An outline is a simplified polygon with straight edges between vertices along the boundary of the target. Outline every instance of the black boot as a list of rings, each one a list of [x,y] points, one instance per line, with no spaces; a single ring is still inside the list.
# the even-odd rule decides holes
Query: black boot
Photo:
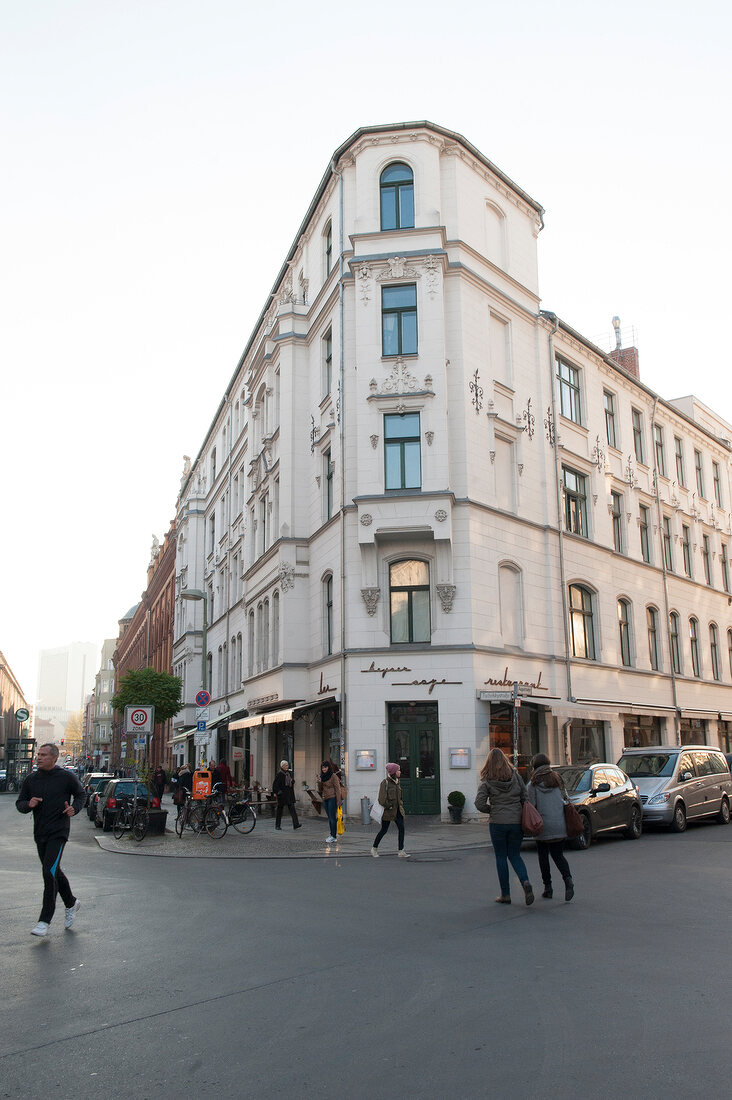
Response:
[[[568,877],[564,880],[565,884],[565,901],[567,902],[571,901],[574,896],[574,885],[573,881],[571,877]]]
[[[543,894],[542,892],[542,897],[550,900],[553,896],[553,890],[550,882],[549,884],[545,884]]]

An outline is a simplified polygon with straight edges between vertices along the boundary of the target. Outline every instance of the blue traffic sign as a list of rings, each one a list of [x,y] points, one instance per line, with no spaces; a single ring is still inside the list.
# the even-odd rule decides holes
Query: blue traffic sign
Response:
[[[197,724],[197,731],[205,731],[207,727],[206,721],[198,721]]]
[[[203,707],[207,706],[210,702],[211,697],[209,691],[203,689],[197,693],[195,700],[197,707]]]

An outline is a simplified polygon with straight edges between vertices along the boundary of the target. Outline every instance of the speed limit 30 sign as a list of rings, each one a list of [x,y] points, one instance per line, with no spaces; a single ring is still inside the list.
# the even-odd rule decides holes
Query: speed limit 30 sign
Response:
[[[125,728],[128,733],[141,734],[152,734],[154,726],[154,707],[149,705],[142,705],[138,706],[129,706],[125,707]]]

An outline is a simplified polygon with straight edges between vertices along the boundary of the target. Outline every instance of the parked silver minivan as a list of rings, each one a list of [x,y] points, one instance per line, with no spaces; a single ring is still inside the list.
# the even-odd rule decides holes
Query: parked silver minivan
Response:
[[[732,777],[725,756],[720,750],[701,745],[682,746],[657,746],[625,749],[618,765],[637,786],[640,794],[644,823],[669,825],[673,831],[684,832],[688,820],[714,815],[721,824],[730,822],[730,803],[732,799]]]

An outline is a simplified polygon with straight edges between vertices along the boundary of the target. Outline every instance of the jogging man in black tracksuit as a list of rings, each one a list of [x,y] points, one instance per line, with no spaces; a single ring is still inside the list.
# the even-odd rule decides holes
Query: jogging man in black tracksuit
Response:
[[[30,933],[36,936],[46,936],[55,910],[57,893],[60,893],[66,909],[65,929],[73,925],[79,905],[60,866],[61,856],[70,832],[70,819],[84,807],[85,793],[76,774],[57,766],[59,751],[56,745],[49,743],[40,746],[37,759],[38,769],[27,776],[21,787],[16,806],[20,813],[34,813],[34,838],[42,865],[44,886],[42,909],[38,923]]]

